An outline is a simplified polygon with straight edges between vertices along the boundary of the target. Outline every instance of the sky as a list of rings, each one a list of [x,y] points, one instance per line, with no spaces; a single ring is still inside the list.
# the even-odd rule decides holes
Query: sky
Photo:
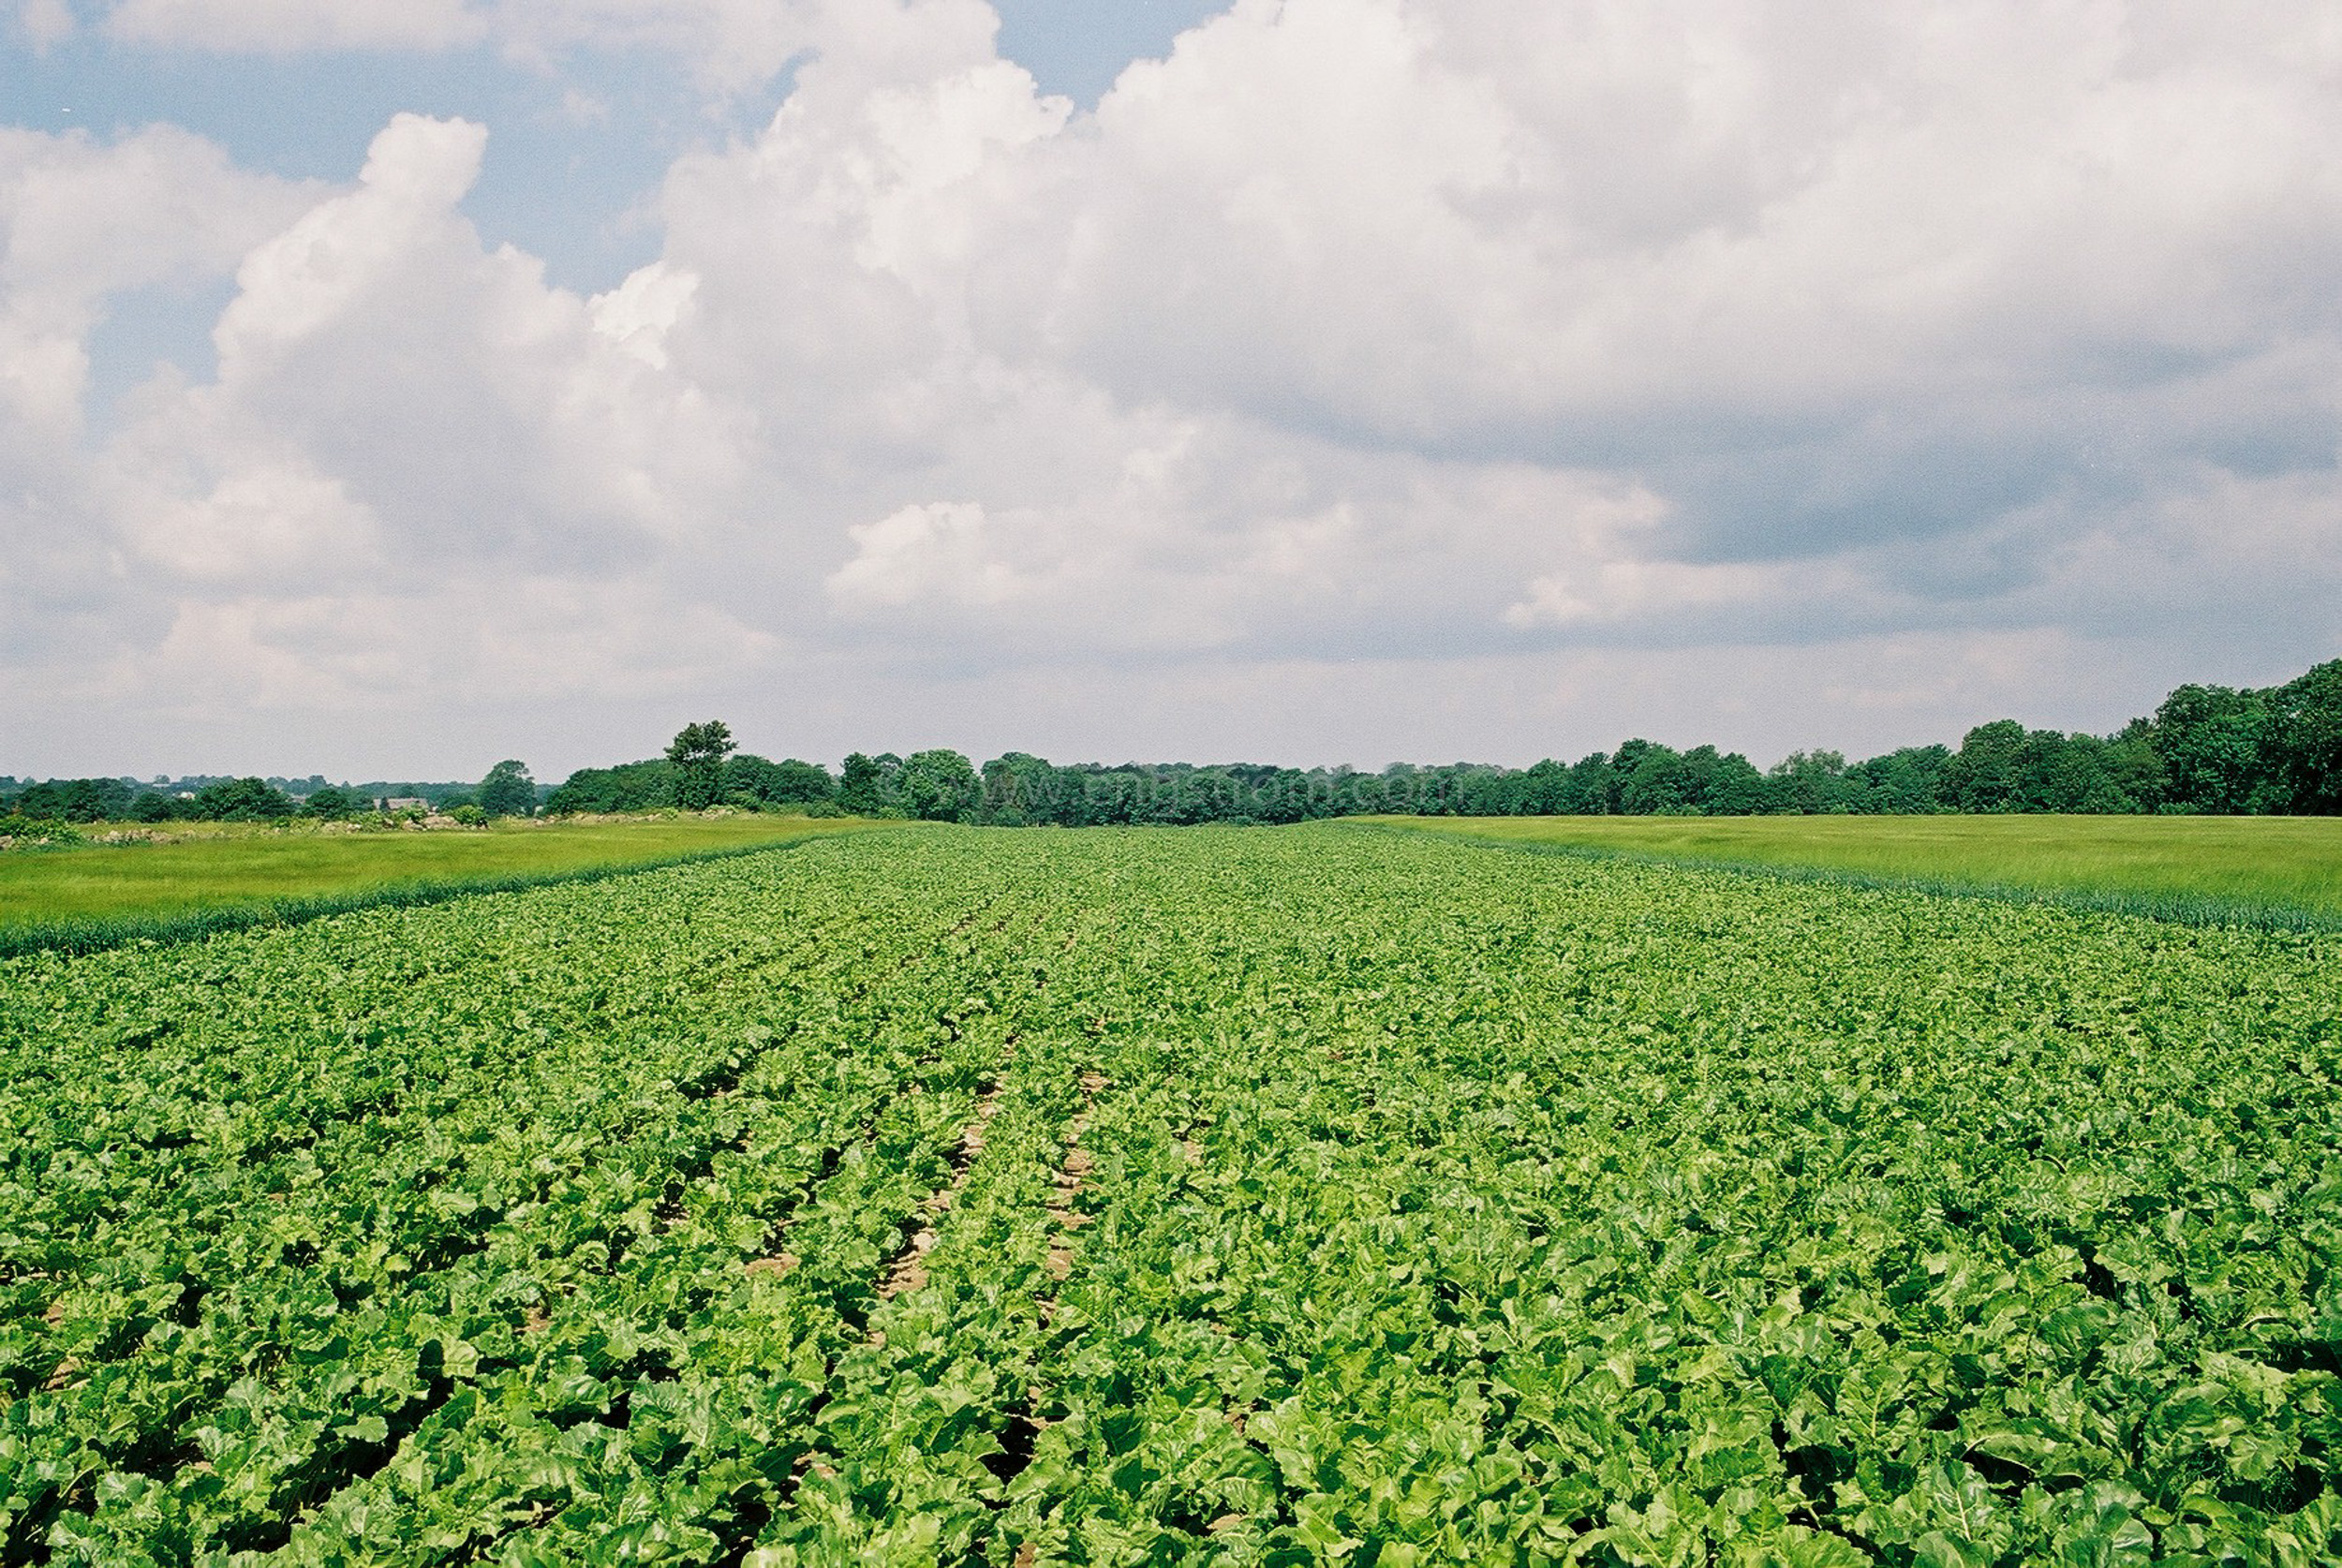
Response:
[[[835,762],[850,749],[1324,764],[1574,758],[1633,736],[1781,755],[1948,741],[1986,719],[2110,732],[2186,681],[2264,686],[2342,652],[2342,18],[2326,0],[2213,8],[2169,0],[0,0],[0,773],[472,777],[514,756],[541,777],[656,753],[686,720],[722,717],[749,751]]]

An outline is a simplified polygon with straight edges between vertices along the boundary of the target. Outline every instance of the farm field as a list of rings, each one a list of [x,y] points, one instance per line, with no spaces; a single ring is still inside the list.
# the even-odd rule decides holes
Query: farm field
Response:
[[[2238,929],[1620,860],[1497,854],[1435,836],[1306,829],[882,830],[611,880],[356,913],[183,945],[0,961],[0,1556],[64,1563],[1421,1564],[2320,1563],[2342,1557],[2342,936]]]
[[[201,910],[355,895],[387,886],[554,875],[590,868],[645,864],[866,827],[860,821],[731,815],[596,823],[509,823],[474,831],[341,833],[195,824],[212,829],[169,842],[95,845],[0,855],[0,930],[53,923],[160,920]]]
[[[1484,838],[1518,847],[1557,846],[1703,862],[1841,871],[1879,878],[2091,896],[2183,908],[2190,902],[2259,910],[2290,910],[2342,917],[2342,818],[2060,816],[2007,814],[1959,816],[1361,818],[1384,826]]]

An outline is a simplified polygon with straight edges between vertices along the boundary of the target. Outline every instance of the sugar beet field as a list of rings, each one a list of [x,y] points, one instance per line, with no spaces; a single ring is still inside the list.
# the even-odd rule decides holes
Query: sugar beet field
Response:
[[[882,831],[716,863],[159,946],[0,963],[0,1553],[14,1563],[1107,1563],[2069,1564],[2334,1562],[2342,1557],[2342,937],[2188,926],[2037,906],[1550,855],[1333,825],[1293,830]]]

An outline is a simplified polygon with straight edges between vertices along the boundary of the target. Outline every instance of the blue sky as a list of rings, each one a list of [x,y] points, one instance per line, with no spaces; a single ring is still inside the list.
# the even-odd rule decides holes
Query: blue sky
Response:
[[[2342,651],[2342,196],[2338,44],[2319,6],[2284,0],[2224,21],[2140,3],[2017,11],[1906,0],[1776,7],[1446,0],[3,0],[0,40],[0,772],[461,774],[517,753],[546,774],[650,750],[687,717],[723,714],[756,750],[834,759],[850,747],[1354,762],[1579,755],[1634,733],[1780,754],[1947,739],[1989,717],[2106,730],[2186,679],[2261,684]]]
[[[49,132],[112,136],[162,121],[212,140],[245,167],[291,179],[347,180],[383,125],[403,111],[469,119],[492,127],[495,141],[464,207],[489,244],[511,243],[544,259],[553,282],[586,293],[606,289],[658,255],[660,234],[646,208],[671,162],[689,149],[756,134],[788,91],[788,74],[716,99],[695,87],[688,61],[657,54],[617,54],[579,47],[549,65],[518,69],[489,44],[442,52],[226,53],[121,45],[90,27],[44,47],[0,50],[0,100],[10,123]],[[1041,89],[1091,107],[1132,60],[1164,55],[1178,34],[1225,8],[1210,0],[1005,0],[1001,6],[1000,52],[1031,72]],[[207,291],[163,288],[115,298],[91,347],[96,367],[93,406],[102,410],[162,358],[203,376],[211,369],[210,330],[226,300],[224,283]]]
[[[702,143],[757,132],[788,90],[787,74],[716,100],[694,88],[687,60],[575,48],[549,67],[518,69],[489,44],[442,52],[215,52],[120,44],[87,27],[38,49],[18,45],[0,52],[0,98],[8,123],[55,133],[80,129],[105,136],[163,121],[215,141],[244,166],[291,178],[347,179],[383,124],[401,111],[473,119],[495,127],[497,146],[465,207],[492,243],[509,240],[545,258],[567,287],[605,288],[657,253],[656,230],[629,217],[655,189],[673,158]],[[1031,72],[1040,88],[1090,108],[1132,60],[1164,55],[1178,34],[1226,8],[1211,0],[1001,0],[1000,52]]]

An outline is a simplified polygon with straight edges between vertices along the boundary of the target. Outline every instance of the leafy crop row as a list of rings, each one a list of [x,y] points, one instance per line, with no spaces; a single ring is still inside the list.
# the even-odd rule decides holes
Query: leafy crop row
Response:
[[[889,834],[764,857],[152,950],[0,966],[0,1517],[10,1559],[100,1562],[860,1562],[2317,1563],[2341,1554],[2342,991],[2332,936],[2203,930],[2028,907],[1308,832]]]

